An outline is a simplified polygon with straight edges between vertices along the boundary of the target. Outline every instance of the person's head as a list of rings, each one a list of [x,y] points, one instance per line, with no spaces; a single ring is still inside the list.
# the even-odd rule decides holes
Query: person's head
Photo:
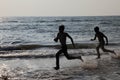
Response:
[[[64,25],[60,25],[59,28],[59,32],[64,32],[65,26]]]
[[[97,25],[94,29],[95,32],[99,32],[99,27]]]

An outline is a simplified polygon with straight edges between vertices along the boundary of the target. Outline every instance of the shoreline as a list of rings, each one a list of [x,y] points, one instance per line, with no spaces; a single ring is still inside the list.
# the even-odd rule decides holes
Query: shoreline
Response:
[[[42,44],[12,44],[8,46],[7,44],[7,46],[3,45],[0,46],[0,50],[3,51],[8,51],[21,50],[31,50],[43,48],[47,48],[60,49],[61,47],[61,45],[59,44],[48,44],[50,45],[46,44],[44,45]],[[69,49],[92,49],[97,48],[95,47],[99,44],[95,42],[89,42],[87,43],[75,43],[75,48],[74,48],[72,44],[67,44],[67,48]],[[106,46],[105,44],[105,47],[114,47],[112,48],[116,47],[119,47],[120,45],[120,43],[108,43],[110,44]]]
[[[27,50],[20,50],[6,51],[0,51],[0,59],[31,59],[34,58],[32,59],[43,58],[54,58],[57,52],[58,50],[59,52],[59,49],[53,48],[37,48],[39,49]],[[68,54],[72,56],[83,56],[96,55],[97,57],[97,53],[95,48],[90,48],[88,49],[68,49]],[[105,46],[106,49],[113,50],[117,53],[119,54],[120,52],[120,48],[118,47],[114,47],[112,48],[107,46],[106,48]],[[100,53],[101,55],[105,55],[108,54],[109,56],[109,52],[103,52],[100,48]],[[64,56],[64,54],[61,54],[60,57]]]

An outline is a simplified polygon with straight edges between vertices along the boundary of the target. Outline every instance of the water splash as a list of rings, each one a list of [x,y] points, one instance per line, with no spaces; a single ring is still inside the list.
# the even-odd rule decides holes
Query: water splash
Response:
[[[84,61],[85,62],[81,63],[81,68],[86,69],[94,69],[98,68],[98,61],[96,59],[92,58],[88,58],[84,59]]]
[[[0,70],[0,78],[4,80],[8,80],[10,71],[9,67],[5,64],[1,64],[0,67],[1,65]]]
[[[116,56],[115,54],[110,54],[111,57],[116,59],[120,59],[120,51],[118,49],[116,52]]]

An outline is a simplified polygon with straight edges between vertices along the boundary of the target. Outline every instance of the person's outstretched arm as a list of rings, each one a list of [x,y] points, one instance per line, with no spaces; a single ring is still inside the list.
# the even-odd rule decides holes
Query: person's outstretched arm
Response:
[[[67,36],[69,38],[70,38],[71,41],[74,48],[75,48],[75,46],[74,42],[72,38],[68,33]]]
[[[55,40],[53,41],[58,42],[59,37],[58,39],[58,37],[59,33],[58,33],[56,38],[53,39]]]
[[[92,41],[96,40],[96,36],[97,38],[96,33],[94,39],[91,39],[91,41]]]
[[[106,40],[106,45],[108,45],[108,40],[107,36],[104,35],[104,36]]]

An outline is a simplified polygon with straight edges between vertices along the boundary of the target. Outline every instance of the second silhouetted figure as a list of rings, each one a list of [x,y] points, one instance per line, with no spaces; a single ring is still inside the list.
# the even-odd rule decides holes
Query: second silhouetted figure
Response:
[[[98,56],[97,58],[99,59],[100,58],[100,54],[99,49],[100,48],[105,52],[110,52],[116,54],[115,52],[104,48],[105,44],[104,37],[106,40],[106,45],[108,45],[108,39],[103,33],[99,31],[99,27],[97,25],[94,29],[95,33],[96,33],[94,39],[91,39],[92,41],[97,39],[95,38],[98,38],[99,42],[98,46],[96,48]]]

